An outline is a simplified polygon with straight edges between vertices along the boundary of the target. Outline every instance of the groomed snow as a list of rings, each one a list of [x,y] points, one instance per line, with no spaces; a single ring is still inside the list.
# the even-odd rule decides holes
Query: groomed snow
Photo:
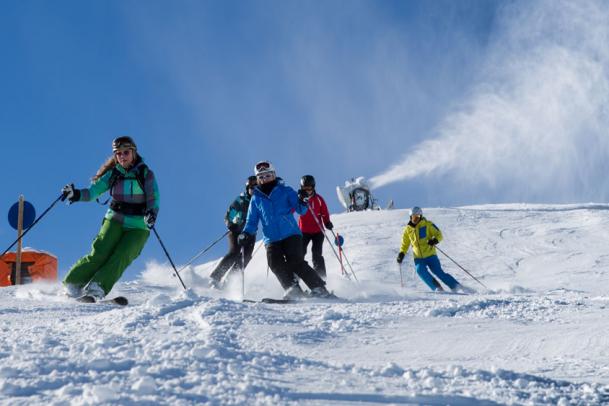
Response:
[[[166,264],[150,263],[138,280],[118,284],[111,295],[125,294],[132,303],[127,307],[79,304],[62,297],[57,284],[0,288],[0,403],[9,405],[54,404],[247,404],[380,405],[391,404],[470,405],[525,404],[589,405],[609,403],[609,205],[496,205],[425,210],[425,215],[441,228],[446,238],[439,246],[492,290],[487,291],[440,254],[445,270],[479,293],[474,295],[431,294],[413,274],[410,254],[403,265],[404,289],[400,286],[400,272],[395,261],[407,215],[405,210],[341,214],[332,216],[336,229],[346,237],[345,251],[360,283],[340,277],[340,268],[328,245],[324,249],[331,289],[349,302],[278,305],[241,302],[241,281],[237,273],[223,293],[207,289],[208,275],[218,260],[182,272],[189,291],[184,292]],[[258,251],[245,273],[246,298],[281,297],[281,290],[272,273],[268,277],[263,248]]]

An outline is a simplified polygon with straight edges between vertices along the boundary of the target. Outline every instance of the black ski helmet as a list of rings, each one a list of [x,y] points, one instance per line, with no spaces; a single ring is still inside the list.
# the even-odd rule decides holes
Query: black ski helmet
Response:
[[[114,139],[112,143],[112,146],[113,152],[117,152],[120,149],[131,149],[135,151],[137,151],[137,147],[135,143],[131,137],[127,136],[121,136],[119,137]]]
[[[304,186],[315,188],[315,178],[311,175],[303,175],[300,182],[301,187],[306,187]]]
[[[246,190],[252,188],[256,186],[257,186],[257,180],[256,176],[252,176],[254,175],[248,177],[246,183],[245,182]]]

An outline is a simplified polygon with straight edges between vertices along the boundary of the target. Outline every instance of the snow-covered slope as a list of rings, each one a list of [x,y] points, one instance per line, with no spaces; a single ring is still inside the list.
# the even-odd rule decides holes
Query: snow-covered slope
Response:
[[[426,210],[426,215],[441,228],[446,238],[439,246],[492,290],[486,291],[445,257],[439,256],[446,271],[480,293],[467,296],[430,293],[413,273],[410,254],[403,265],[404,289],[395,259],[407,213],[403,210],[333,215],[334,228],[346,237],[345,251],[360,283],[340,277],[340,268],[329,246],[324,246],[330,288],[350,302],[277,305],[241,302],[241,281],[237,274],[224,292],[207,290],[207,276],[217,261],[184,270],[183,276],[191,291],[183,292],[166,264],[150,264],[140,279],[118,284],[113,293],[127,295],[133,303],[127,307],[77,304],[58,295],[58,285],[30,285],[0,289],[0,403],[5,404],[317,404],[445,404],[462,405],[511,404],[600,404],[609,402],[609,247],[609,205],[552,206],[528,205],[487,206]],[[259,250],[246,271],[245,296],[250,299],[281,296],[281,290],[272,273],[268,277],[263,248]]]

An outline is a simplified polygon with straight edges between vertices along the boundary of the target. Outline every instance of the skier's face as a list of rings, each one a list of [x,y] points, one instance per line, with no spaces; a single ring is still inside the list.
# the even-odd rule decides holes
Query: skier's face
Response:
[[[421,219],[421,215],[414,215],[410,216],[410,218],[413,224],[418,224],[418,223]]]
[[[257,175],[257,181],[259,185],[262,185],[266,183],[272,182],[275,178],[276,177],[274,172],[268,172]]]
[[[134,154],[132,149],[123,149],[115,152],[115,156],[118,162],[122,167],[126,169],[128,168],[133,164],[134,160]]]
[[[314,188],[310,186],[303,186],[302,188],[309,196],[313,194]]]

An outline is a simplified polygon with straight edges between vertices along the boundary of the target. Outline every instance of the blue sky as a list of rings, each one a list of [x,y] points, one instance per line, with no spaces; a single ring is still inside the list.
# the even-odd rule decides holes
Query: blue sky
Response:
[[[240,191],[256,160],[270,159],[287,183],[296,186],[302,174],[313,174],[333,213],[342,211],[334,189],[350,177],[380,175],[416,150],[423,161],[434,160],[451,127],[460,135],[470,123],[454,112],[478,112],[480,95],[514,73],[492,70],[523,44],[510,41],[524,5],[509,1],[156,1],[105,0],[100,2],[64,1],[34,1],[4,2],[0,16],[2,60],[0,67],[0,130],[3,142],[3,184],[0,204],[7,210],[22,192],[41,212],[56,198],[62,186],[70,181],[83,188],[110,152],[111,140],[120,135],[133,135],[142,156],[156,173],[162,197],[158,230],[177,263],[182,263],[224,232],[223,216],[227,206]],[[391,197],[399,207],[452,205],[517,200],[562,200],[562,195],[526,193],[499,175],[505,168],[455,165],[455,157],[445,157],[443,166],[386,184],[375,193],[384,205]],[[57,206],[29,235],[25,244],[58,254],[62,274],[87,251],[106,209],[94,203]],[[143,253],[126,275],[131,278],[149,259],[165,260],[153,235]],[[0,223],[0,240],[9,244],[15,237],[6,220]],[[487,173],[467,190],[469,169]],[[224,254],[224,243],[202,261]],[[425,148],[425,141],[439,139],[438,148]],[[541,1],[540,14],[548,9]],[[589,199],[605,196],[591,193]]]

